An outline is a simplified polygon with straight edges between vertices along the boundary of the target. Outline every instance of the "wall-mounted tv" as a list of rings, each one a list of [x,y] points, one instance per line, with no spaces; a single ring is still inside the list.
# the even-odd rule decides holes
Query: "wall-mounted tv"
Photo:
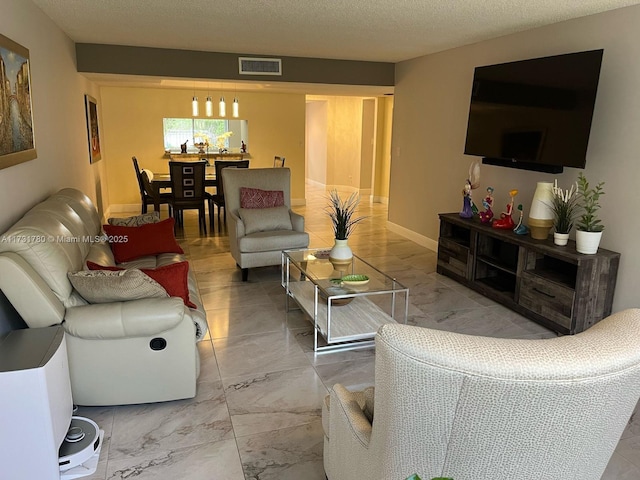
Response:
[[[533,59],[475,68],[464,154],[484,157],[482,163],[554,173],[561,173],[564,167],[584,168],[602,59],[603,50],[588,51]]]

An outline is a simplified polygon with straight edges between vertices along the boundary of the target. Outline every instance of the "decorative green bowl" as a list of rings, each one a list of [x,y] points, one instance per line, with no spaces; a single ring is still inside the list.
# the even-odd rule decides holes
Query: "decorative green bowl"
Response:
[[[341,280],[344,285],[349,286],[356,286],[354,287],[366,285],[369,281],[369,277],[367,275],[357,274],[352,274],[341,277]]]

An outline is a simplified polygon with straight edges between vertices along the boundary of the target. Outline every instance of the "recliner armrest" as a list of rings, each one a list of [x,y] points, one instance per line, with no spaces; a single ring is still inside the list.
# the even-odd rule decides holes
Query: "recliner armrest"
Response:
[[[67,333],[75,337],[87,339],[115,339],[131,337],[142,337],[160,334],[175,327],[184,319],[185,307],[182,299],[175,297],[167,298],[153,298],[119,302],[78,306],[67,309],[63,325]]]

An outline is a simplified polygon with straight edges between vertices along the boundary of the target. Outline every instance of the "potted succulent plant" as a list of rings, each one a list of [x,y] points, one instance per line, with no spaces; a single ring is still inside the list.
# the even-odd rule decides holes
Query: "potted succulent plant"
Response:
[[[335,244],[330,253],[330,260],[334,263],[350,263],[353,255],[351,249],[347,243],[349,237],[357,223],[365,219],[365,216],[355,217],[355,211],[360,201],[358,193],[354,192],[345,200],[341,199],[337,191],[332,189],[329,196],[329,204],[326,208],[327,213],[331,219],[335,238]]]
[[[593,254],[597,252],[598,248],[604,228],[599,218],[597,213],[601,206],[599,202],[600,197],[605,193],[603,189],[604,182],[599,183],[592,188],[581,171],[578,178],[578,192],[579,202],[582,212],[578,220],[576,236],[576,248],[579,253],[589,254]]]
[[[557,186],[557,179],[552,189],[552,193],[550,207],[554,217],[554,242],[556,245],[563,246],[567,244],[569,235],[577,215],[579,213],[578,206],[579,197],[577,193],[577,185],[572,185],[570,189],[563,190]]]

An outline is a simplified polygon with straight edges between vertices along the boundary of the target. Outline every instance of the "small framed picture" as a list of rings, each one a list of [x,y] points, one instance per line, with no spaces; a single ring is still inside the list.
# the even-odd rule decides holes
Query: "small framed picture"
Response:
[[[89,95],[85,95],[85,103],[88,137],[89,154],[90,164],[101,159],[101,148],[98,121],[97,100]]]

